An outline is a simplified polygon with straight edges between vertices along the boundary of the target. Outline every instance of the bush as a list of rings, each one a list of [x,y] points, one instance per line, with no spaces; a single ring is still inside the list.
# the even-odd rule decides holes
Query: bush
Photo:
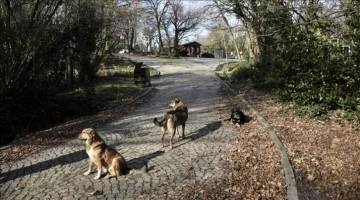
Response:
[[[189,56],[188,55],[188,51],[186,50],[180,50],[179,55],[183,57]]]
[[[214,58],[214,55],[210,53],[202,53],[201,56],[203,58]]]
[[[284,101],[293,103],[301,107],[305,107],[308,109],[303,109],[313,116],[323,116],[326,111],[330,109],[341,109],[357,111],[360,102],[358,97],[359,93],[356,88],[360,88],[360,74],[357,63],[351,57],[347,57],[341,52],[341,47],[335,44],[319,31],[315,30],[306,34],[298,32],[296,38],[292,43],[293,48],[279,49],[267,55],[263,55],[254,65],[253,81],[258,88],[269,90],[275,93],[278,98]]]
[[[245,80],[251,79],[255,74],[255,72],[254,68],[252,68],[250,63],[246,62],[244,62],[239,64],[232,66],[234,67],[229,67],[230,72],[229,77],[230,81]]]

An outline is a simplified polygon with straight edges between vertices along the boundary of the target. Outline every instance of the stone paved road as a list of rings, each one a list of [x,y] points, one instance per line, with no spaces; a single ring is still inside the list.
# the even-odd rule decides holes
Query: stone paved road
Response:
[[[95,172],[87,176],[82,175],[87,169],[87,158],[84,143],[76,139],[70,141],[63,145],[49,149],[19,161],[1,166],[0,184],[0,199],[136,199],[140,198],[159,199],[157,194],[171,193],[175,188],[191,181],[205,182],[211,177],[221,176],[223,156],[229,145],[230,139],[234,136],[230,129],[223,126],[216,111],[222,106],[220,102],[220,83],[214,74],[215,67],[219,64],[218,60],[210,60],[191,58],[175,60],[157,60],[139,57],[137,59],[161,71],[162,77],[151,82],[159,90],[150,101],[140,107],[133,113],[124,117],[120,116],[118,120],[97,129],[106,142],[120,152],[128,162],[129,167],[139,168],[147,161],[150,172],[130,174],[110,179],[94,180]],[[189,109],[189,117],[186,125],[185,140],[178,138],[174,140],[174,149],[170,150],[168,146],[169,134],[165,136],[166,147],[160,148],[160,129],[151,122],[154,117],[161,117],[168,108],[166,104],[169,100],[177,97],[184,100]],[[98,195],[93,195],[93,191],[98,191]]]

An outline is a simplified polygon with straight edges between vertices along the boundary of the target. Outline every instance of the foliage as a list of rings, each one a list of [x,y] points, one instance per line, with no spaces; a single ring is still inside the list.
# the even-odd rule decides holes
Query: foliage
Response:
[[[230,73],[228,76],[229,80],[232,81],[240,81],[238,80],[245,81],[251,79],[254,75],[255,73],[253,68],[252,68],[250,63],[246,62],[241,62],[243,63],[233,64],[227,68],[230,72]]]
[[[179,51],[179,56],[185,57],[189,55],[188,54],[189,52],[187,50],[183,49]]]
[[[0,43],[0,101],[1,107],[0,128],[7,133],[0,136],[3,142],[16,137],[16,133],[25,132],[45,127],[49,124],[48,121],[56,122],[64,120],[57,118],[57,109],[47,109],[56,104],[50,102],[67,101],[55,95],[62,92],[66,89],[64,73],[69,62],[68,58],[71,58],[71,65],[75,67],[79,80],[75,83],[80,86],[84,84],[90,86],[86,91],[91,93],[92,84],[87,84],[95,79],[105,52],[105,43],[109,46],[114,43],[106,41],[111,36],[110,28],[104,26],[106,13],[104,9],[96,9],[104,6],[104,2],[94,1],[80,1],[74,2],[58,0],[50,0],[46,1],[4,1],[0,1]],[[40,117],[46,109],[54,112],[47,119]],[[41,126],[35,126],[39,122],[43,122]],[[77,111],[75,107],[69,111]],[[59,98],[58,101],[52,98]]]
[[[81,82],[88,82],[94,79],[99,68],[99,65],[104,55],[103,52],[105,50],[105,46],[104,41],[98,40],[101,36],[101,32],[103,29],[103,22],[100,17],[96,10],[97,4],[93,4],[89,2],[81,2],[79,8],[78,15],[72,26],[71,32],[73,36],[73,44],[79,67],[79,78]]]
[[[204,52],[206,53],[202,53],[201,56],[201,57],[206,58],[214,58],[214,55],[212,53]]]
[[[179,42],[185,37],[187,33],[193,30],[196,30],[197,28],[203,20],[204,10],[192,10],[190,9],[186,10],[183,4],[180,0],[176,0],[172,1],[169,1],[170,11],[167,17],[172,27],[174,34],[172,38],[173,42],[173,56],[177,58],[180,54],[180,46]]]
[[[360,85],[359,44],[359,2],[348,1],[342,2],[342,8],[335,6],[331,8],[339,10],[326,10],[324,4],[312,2],[304,3],[302,10],[297,10],[292,7],[277,1],[270,1],[267,5],[250,3],[250,8],[239,2],[235,6],[238,16],[243,18],[252,28],[255,33],[260,54],[252,67],[239,69],[233,76],[239,78],[252,77],[254,83],[260,88],[274,92],[283,101],[291,102],[299,108],[314,116],[320,116],[326,114],[329,109],[342,109],[354,112],[359,112],[360,98],[360,93],[358,89]],[[327,12],[329,17],[342,12],[347,27],[341,30],[345,33],[338,34],[339,23],[337,17],[329,18],[322,17],[320,12]],[[342,44],[350,44],[352,52],[350,56],[342,51]]]
[[[0,44],[0,64],[1,68],[0,75],[0,101],[6,101],[1,103],[5,103],[9,100],[13,100],[19,96],[31,83],[36,82],[40,84],[52,76],[57,78],[58,70],[54,70],[52,74],[48,74],[56,67],[49,67],[57,64],[56,56],[62,49],[61,37],[58,33],[59,29],[56,25],[56,20],[53,24],[50,20],[60,5],[60,2],[53,0],[49,6],[43,1],[25,5],[15,1],[11,4],[5,4],[3,1],[0,5]],[[47,8],[47,12],[43,11]]]

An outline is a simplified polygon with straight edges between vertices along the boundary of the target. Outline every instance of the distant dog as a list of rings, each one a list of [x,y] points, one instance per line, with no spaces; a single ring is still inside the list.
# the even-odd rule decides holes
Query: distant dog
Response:
[[[102,138],[98,135],[94,129],[90,128],[86,128],[79,134],[79,139],[85,140],[86,147],[86,151],[89,157],[89,169],[83,174],[88,176],[91,172],[94,163],[97,167],[97,174],[93,179],[99,179],[102,174],[102,170],[105,169],[105,173],[108,173],[107,178],[109,178],[125,174],[129,171],[129,169],[125,160],[120,153],[119,153],[114,149],[105,144]]]
[[[179,99],[175,99],[171,101],[170,100],[169,107],[173,108],[173,110],[165,113],[162,120],[160,121],[156,118],[153,119],[154,124],[157,126],[161,127],[161,142],[162,148],[164,145],[164,136],[167,130],[169,130],[171,138],[170,141],[170,148],[172,148],[173,140],[173,138],[176,132],[178,132],[177,127],[181,125],[182,127],[182,139],[186,138],[185,137],[185,125],[188,118],[188,110],[184,103],[180,100]]]
[[[250,120],[249,117],[248,117],[238,108],[233,108],[231,111],[230,117],[227,119],[225,120],[230,121],[234,124],[238,126],[247,122]]]
[[[134,81],[135,85],[138,85],[140,83],[145,84],[143,85],[147,84],[147,86],[151,86],[150,79],[150,70],[146,67],[142,67],[143,63],[144,62],[139,62],[141,63],[136,63],[134,70]]]

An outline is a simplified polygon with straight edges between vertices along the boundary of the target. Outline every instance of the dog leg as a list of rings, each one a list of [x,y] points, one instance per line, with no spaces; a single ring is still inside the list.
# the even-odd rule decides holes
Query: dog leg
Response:
[[[170,145],[170,149],[174,148],[173,147],[172,145],[173,143],[173,139],[175,135],[176,131],[176,126],[171,132]]]
[[[102,159],[101,162],[101,167],[102,165],[101,169],[101,173],[103,174],[107,174],[108,173],[108,169],[109,167],[107,163],[106,163],[104,159]]]
[[[101,177],[102,173],[101,174],[102,170],[102,164],[101,163],[102,161],[99,162],[94,164],[98,165],[97,166],[97,175],[93,178],[95,179],[99,179]]]
[[[89,158],[89,166],[88,171],[85,172],[84,175],[89,175],[90,174],[93,167],[93,163]]]
[[[109,178],[115,177],[121,175],[122,175],[121,162],[121,158],[115,158],[113,159],[108,171],[109,173],[105,178],[111,179]]]
[[[166,128],[164,127],[162,127],[161,130],[161,146],[163,149],[164,145],[164,137],[166,132]]]
[[[116,174],[114,169],[113,166],[110,166],[109,170],[108,171],[109,173],[105,178],[109,179],[116,176],[118,175]]]
[[[177,136],[180,137],[179,128],[177,125],[176,132]]]
[[[185,139],[185,124],[182,124],[182,139]]]
[[[170,149],[174,148],[173,147],[172,145],[173,143],[173,139],[175,135],[177,130],[177,126],[176,125],[172,123],[168,123],[168,125],[170,125],[168,128],[171,138],[170,139]]]

